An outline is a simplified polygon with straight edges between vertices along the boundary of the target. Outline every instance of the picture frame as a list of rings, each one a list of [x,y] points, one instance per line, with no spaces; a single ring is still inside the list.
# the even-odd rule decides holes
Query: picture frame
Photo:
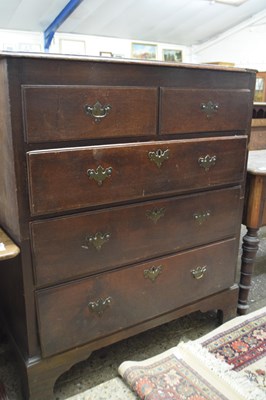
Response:
[[[41,45],[37,43],[19,43],[19,51],[24,52],[41,52]]]
[[[265,91],[264,84],[264,79],[261,77],[257,77],[256,80],[254,95],[254,101],[257,102],[263,102],[264,100],[264,89]]]
[[[174,49],[163,49],[163,60],[167,62],[182,62],[182,50]]]
[[[2,47],[2,50],[7,51],[14,51],[16,50],[15,46],[11,43],[4,43]]]
[[[138,43],[133,42],[132,45],[132,50],[131,52],[132,58],[136,59],[147,60],[156,60],[157,58],[157,45],[154,44]]]
[[[60,53],[64,54],[77,55],[86,55],[86,45],[85,41],[81,40],[67,39],[60,39],[59,44]]]
[[[100,51],[100,53],[99,53],[101,57],[113,57],[113,53],[111,52]]]

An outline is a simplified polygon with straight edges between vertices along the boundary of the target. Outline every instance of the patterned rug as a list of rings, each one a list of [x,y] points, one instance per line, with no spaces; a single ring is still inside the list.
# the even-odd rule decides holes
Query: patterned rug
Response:
[[[215,331],[212,335],[207,335],[198,341],[211,353],[214,354],[216,358],[225,362],[231,366],[233,370],[238,372],[250,381],[255,382],[258,387],[265,391],[265,400],[266,398],[266,307],[258,313],[250,315],[247,319],[242,322],[239,322],[236,326],[229,322],[226,329],[222,329],[218,328],[220,332]]]
[[[238,317],[216,329],[211,333],[196,341],[181,344],[157,356],[142,362],[135,362],[125,361],[119,368],[119,373],[130,388],[143,400],[266,400],[266,307],[246,316]]]

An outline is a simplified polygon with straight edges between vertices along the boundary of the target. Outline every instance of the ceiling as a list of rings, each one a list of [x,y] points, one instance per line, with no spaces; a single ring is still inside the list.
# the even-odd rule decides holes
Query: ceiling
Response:
[[[260,13],[264,15],[265,22],[266,0],[247,0],[240,6],[227,5],[210,0],[83,0],[73,13],[63,23],[58,30],[59,32],[103,36],[137,40],[177,44],[190,46],[200,44],[211,39]],[[5,29],[44,32],[70,0],[0,0],[0,29]]]

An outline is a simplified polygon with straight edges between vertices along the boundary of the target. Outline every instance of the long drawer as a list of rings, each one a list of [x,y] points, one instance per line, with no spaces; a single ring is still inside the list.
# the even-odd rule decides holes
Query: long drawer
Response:
[[[160,134],[167,134],[222,131],[241,130],[245,130],[247,125],[247,118],[251,118],[251,114],[248,109],[249,105],[249,101],[251,94],[249,90],[218,90],[188,89],[162,88],[161,93],[160,128]]]
[[[240,216],[238,211],[240,194],[239,188],[233,188],[186,196],[176,197],[165,200],[142,203],[129,206],[110,208],[104,210],[57,218],[31,223],[31,234],[36,283],[41,286],[107,270],[184,249],[201,245],[238,234]]]
[[[65,141],[87,139],[95,139],[144,136],[149,137],[155,136],[157,128],[158,88],[88,86],[57,86],[22,86],[23,102],[25,139],[29,143]]]
[[[131,200],[149,199],[155,196],[172,194],[224,185],[237,183],[243,180],[244,168],[246,157],[246,136],[203,139],[183,140],[127,144],[83,147],[34,151],[28,152],[28,164],[30,203],[31,215],[38,215],[65,211],[100,205],[104,205]]]
[[[135,325],[165,313],[229,287],[234,281],[236,243],[233,239],[186,252],[138,265],[133,267],[120,269],[68,284],[37,291],[36,295],[40,338],[43,356],[48,356],[105,336]]]

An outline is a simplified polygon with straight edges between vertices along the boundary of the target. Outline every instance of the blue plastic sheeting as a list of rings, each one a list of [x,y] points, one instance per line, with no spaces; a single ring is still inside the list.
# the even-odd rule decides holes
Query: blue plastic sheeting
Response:
[[[44,47],[45,51],[48,51],[52,40],[56,31],[62,24],[72,13],[79,5],[83,0],[70,0],[68,3],[44,32]]]

